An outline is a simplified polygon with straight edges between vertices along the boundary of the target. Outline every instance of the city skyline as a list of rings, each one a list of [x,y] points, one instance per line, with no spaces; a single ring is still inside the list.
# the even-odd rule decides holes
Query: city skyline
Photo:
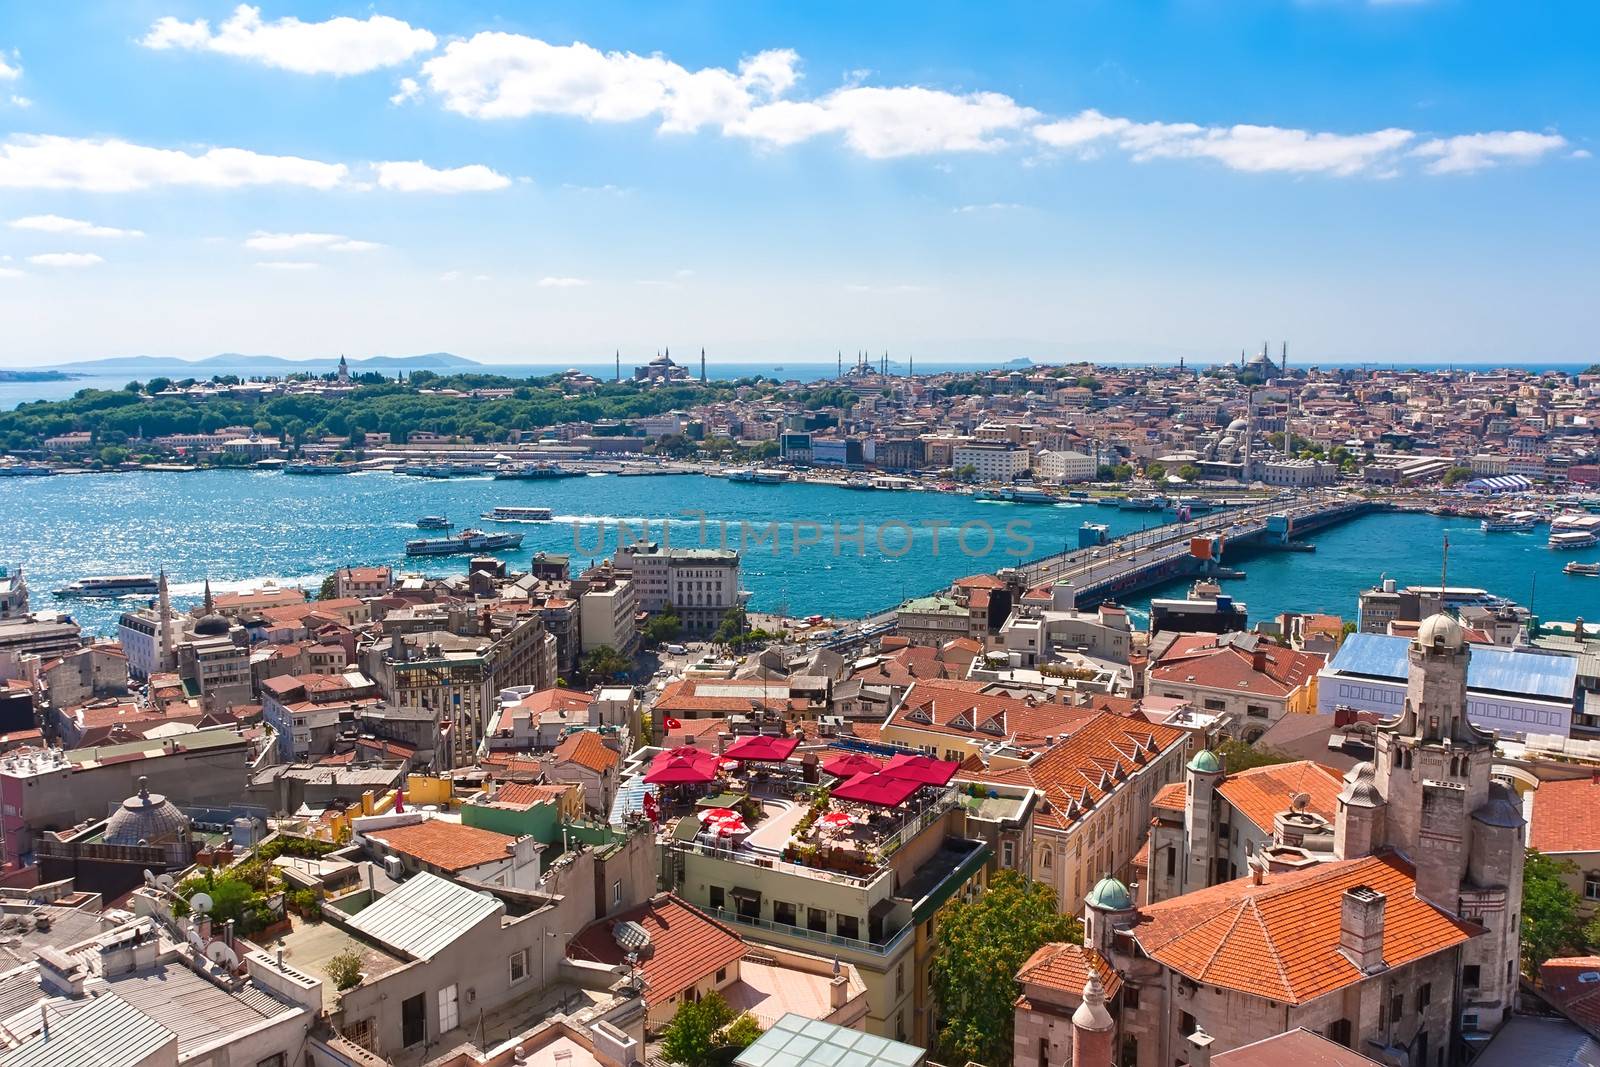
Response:
[[[11,326],[0,366],[30,366],[135,354],[198,358],[233,350],[300,358],[451,351],[485,363],[597,362],[623,351],[708,345],[725,360],[823,360],[852,337],[930,362],[1000,357],[1227,360],[1246,336],[1288,337],[1305,362],[1588,362],[1597,319],[1583,235],[1594,227],[1590,40],[1597,15],[1573,4],[1506,16],[1481,3],[1304,1],[1130,11],[1094,3],[1043,16],[1019,8],[742,11],[622,5],[496,10],[490,6],[148,3],[55,10],[7,4],[0,49],[0,309]]]

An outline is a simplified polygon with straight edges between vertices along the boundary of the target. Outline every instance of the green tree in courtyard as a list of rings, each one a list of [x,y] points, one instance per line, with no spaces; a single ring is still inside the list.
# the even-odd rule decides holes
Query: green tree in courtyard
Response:
[[[1524,970],[1531,975],[1537,974],[1539,966],[1549,958],[1582,951],[1584,945],[1584,932],[1578,912],[1579,896],[1564,880],[1578,871],[1572,862],[1549,857],[1531,848],[1527,853],[1524,871],[1521,928],[1521,941]]]
[[[667,1058],[686,1067],[705,1067],[713,1062],[713,1052],[717,1045],[717,1032],[734,1018],[732,1011],[719,993],[712,992],[698,1001],[686,1000],[681,1003],[672,1020],[663,1031],[661,1049]]]
[[[1075,918],[1058,913],[1055,891],[1042,883],[1027,881],[1014,871],[1002,870],[992,877],[986,891],[971,902],[956,901],[946,906],[936,918],[936,953],[931,976],[941,1022],[936,1042],[943,1061],[1007,1064],[1011,1061],[1014,1002],[1017,994],[1016,973],[1033,952],[1048,942],[1082,943],[1082,928]]]
[[[322,581],[317,598],[319,600],[331,600],[337,597],[337,574],[331,574]]]

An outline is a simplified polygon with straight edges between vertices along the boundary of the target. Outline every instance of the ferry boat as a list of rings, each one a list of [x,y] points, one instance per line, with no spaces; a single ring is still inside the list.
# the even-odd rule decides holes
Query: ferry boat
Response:
[[[468,529],[452,536],[432,539],[419,539],[406,542],[405,549],[407,555],[445,555],[518,548],[523,540],[523,534],[491,534],[475,529]]]
[[[1600,577],[1600,562],[1580,562],[1574,561],[1568,563],[1563,569],[1565,574]]]
[[[490,467],[481,463],[441,463],[437,464],[422,464],[398,467],[395,472],[413,476],[440,479],[446,479],[458,477],[480,477],[490,473]]]
[[[354,463],[320,462],[289,462],[282,465],[281,469],[285,474],[306,475],[334,475],[352,473],[358,469],[358,464]]]
[[[1059,501],[1055,496],[1038,489],[1023,487],[985,489],[976,494],[978,499],[999,502],[1055,505]]]
[[[754,472],[749,469],[738,468],[740,469],[728,469],[723,475],[728,481],[735,482],[752,482],[754,479]]]
[[[543,507],[498,506],[483,514],[479,517],[489,521],[500,522],[543,522],[550,521],[552,517],[551,509]]]
[[[146,596],[156,595],[159,591],[158,579],[149,575],[87,576],[54,591],[55,597],[68,598],[104,599],[135,595]]]
[[[583,472],[564,468],[557,464],[540,462],[532,463],[503,464],[496,468],[493,477],[498,480],[544,480],[583,476]]]
[[[1154,494],[1140,496],[1130,496],[1120,501],[1118,505],[1122,510],[1139,511],[1158,511],[1163,509],[1166,502],[1164,497]]]
[[[436,515],[427,515],[416,519],[415,526],[419,529],[433,529],[440,530],[453,528],[453,524],[446,516]]]
[[[0,465],[0,476],[9,477],[40,476],[49,476],[55,473],[53,469],[47,466],[28,464],[12,464],[8,465]]]
[[[867,487],[873,490],[888,491],[909,491],[914,485],[913,480],[905,477],[884,475],[871,478]]]
[[[782,484],[789,481],[791,476],[789,472],[784,470],[771,468],[763,468],[753,471],[750,480],[756,484]]]
[[[1552,535],[1559,532],[1572,531],[1582,531],[1595,532],[1600,531],[1600,516],[1592,515],[1581,512],[1565,512],[1554,517],[1551,521],[1551,531]]]
[[[1539,518],[1537,513],[1529,511],[1520,511],[1507,514],[1494,516],[1483,520],[1480,525],[1483,532],[1521,532],[1533,529],[1538,524]]]
[[[1593,530],[1563,530],[1550,533],[1548,541],[1549,548],[1560,550],[1568,550],[1588,548],[1600,543],[1600,533]]]

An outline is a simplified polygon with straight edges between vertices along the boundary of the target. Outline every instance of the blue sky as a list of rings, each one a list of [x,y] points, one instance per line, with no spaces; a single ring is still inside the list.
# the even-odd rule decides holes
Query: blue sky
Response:
[[[1496,4],[1449,0],[1208,0],[1031,4],[264,4],[258,8],[183,1],[69,5],[0,1],[0,365],[25,365],[138,353],[199,357],[226,350],[309,357],[446,350],[485,360],[574,362],[706,346],[729,361],[818,359],[864,347],[928,360],[988,357],[1218,358],[1283,337],[1301,359],[1512,361],[1596,359],[1597,134],[1600,10],[1593,3]]]

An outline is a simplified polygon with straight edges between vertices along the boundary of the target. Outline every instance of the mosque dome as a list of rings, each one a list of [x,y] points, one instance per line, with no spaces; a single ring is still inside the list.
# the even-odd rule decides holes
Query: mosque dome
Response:
[[[1095,885],[1086,898],[1086,905],[1100,910],[1114,912],[1134,910],[1135,906],[1132,896],[1125,884],[1113,877],[1107,876]]]
[[[1441,612],[1432,615],[1422,622],[1418,630],[1416,640],[1417,645],[1425,649],[1431,649],[1442,644],[1444,648],[1451,650],[1460,650],[1466,641],[1464,631],[1458,620],[1446,613]]]
[[[217,613],[213,613],[203,616],[196,624],[193,631],[196,636],[219,636],[226,635],[231,628],[231,624],[227,618]]]
[[[1242,434],[1248,430],[1249,424],[1247,420],[1243,418],[1238,418],[1229,423],[1226,431],[1231,434],[1238,433]]]
[[[125,800],[122,805],[108,820],[104,840],[106,844],[121,845],[163,845],[186,839],[190,828],[190,819],[162,795],[149,793],[146,777],[141,777],[139,793]]]
[[[1220,773],[1222,768],[1217,756],[1208,749],[1203,749],[1193,757],[1187,766],[1188,770],[1200,773]]]

